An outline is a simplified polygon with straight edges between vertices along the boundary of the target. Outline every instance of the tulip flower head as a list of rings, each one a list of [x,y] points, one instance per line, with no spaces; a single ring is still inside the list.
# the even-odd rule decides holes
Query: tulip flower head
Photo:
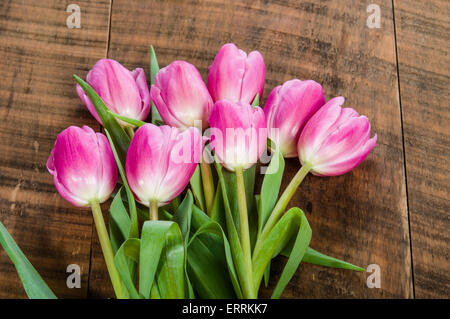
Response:
[[[156,126],[152,124],[145,124],[137,130],[132,140],[128,150],[126,161],[126,173],[129,185],[138,201],[146,206],[150,206],[150,202],[157,202],[159,207],[168,203],[182,192],[188,183],[194,172],[201,157],[204,141],[198,129],[191,127],[181,133],[176,127],[162,126]]]
[[[327,176],[335,176],[344,174],[350,171],[361,163],[375,146],[377,139],[377,135],[371,138],[371,129],[369,121],[367,117],[361,116],[352,108],[342,108],[341,106],[344,102],[344,97],[336,97],[327,102],[315,115],[313,115],[304,128],[298,142],[298,152],[301,163],[311,165],[311,172],[316,175]]]
[[[207,122],[213,103],[212,99],[204,82],[198,70],[191,64],[184,61],[175,61],[170,64],[159,71],[155,78],[155,83],[151,88],[151,97],[157,108],[164,122],[168,125],[176,127],[182,130],[197,124],[196,121],[202,121],[202,129],[207,128]]]
[[[253,107],[249,104],[240,102],[234,103],[226,100],[222,100],[215,103],[213,107],[209,121],[211,129],[211,145],[220,161],[228,170],[233,171],[238,167],[245,169],[249,168],[255,164],[263,152],[267,142],[267,137],[266,120],[263,110],[259,107]]]
[[[144,71],[141,67],[130,71],[114,60],[110,59],[100,59],[88,73],[86,79],[87,83],[93,88],[104,102],[110,111],[119,115],[138,120],[145,120],[149,114],[150,108],[150,95]],[[77,84],[76,88],[78,95],[98,122],[102,124],[101,120],[88,96],[81,87]],[[130,125],[119,120],[120,125]]]
[[[234,102],[252,103],[257,93],[261,97],[264,89],[265,73],[265,65],[262,55],[257,51],[253,51],[248,55],[243,51],[239,49],[231,42],[222,46],[209,69],[208,80],[207,82],[209,91],[214,101],[215,102],[224,99]]]
[[[284,157],[297,157],[297,143],[303,128],[312,115],[325,103],[322,86],[313,80],[302,81],[295,79],[286,82],[282,85],[274,88],[267,99],[264,109],[267,121],[268,135],[270,139],[274,141],[279,148]]]
[[[60,195],[72,204],[79,207],[89,206],[91,201],[95,200],[101,203],[107,200],[115,188],[117,181],[117,169],[113,153],[105,135],[99,133],[95,133],[90,127],[84,126],[82,128],[71,126],[60,133],[57,138],[53,149],[47,163],[47,170],[53,175],[54,183]]]

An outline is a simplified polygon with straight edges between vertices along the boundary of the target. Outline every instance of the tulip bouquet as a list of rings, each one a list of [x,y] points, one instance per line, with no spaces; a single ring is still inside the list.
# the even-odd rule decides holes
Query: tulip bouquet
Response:
[[[176,61],[159,70],[154,50],[151,46],[150,91],[142,68],[130,71],[114,60],[104,59],[97,62],[84,80],[75,75],[76,91],[91,113],[104,128],[104,133],[97,133],[88,127],[69,127],[59,134],[47,163],[47,167],[61,196],[75,206],[91,208],[104,257],[114,290],[117,298],[257,298],[261,283],[269,281],[271,260],[280,254],[288,260],[271,295],[274,299],[279,297],[301,262],[360,271],[364,269],[319,252],[309,247],[312,231],[303,211],[297,207],[286,209],[297,188],[308,173],[320,176],[336,176],[350,171],[365,159],[376,144],[376,135],[372,138],[369,120],[351,108],[341,108],[345,98],[337,97],[325,102],[322,86],[314,81],[290,80],[272,90],[263,109],[260,104],[265,78],[265,67],[262,55],[256,51],[247,54],[232,44],[225,44],[219,51],[209,69],[207,86],[195,66],[184,61]],[[55,297],[0,223],[0,241],[15,264],[29,297]],[[298,157],[301,167],[280,196],[280,187],[284,170],[284,158]],[[109,230],[105,225],[100,204],[112,198],[109,208]],[[254,192],[257,168],[265,173],[259,193]],[[145,122],[151,112],[151,122]]]

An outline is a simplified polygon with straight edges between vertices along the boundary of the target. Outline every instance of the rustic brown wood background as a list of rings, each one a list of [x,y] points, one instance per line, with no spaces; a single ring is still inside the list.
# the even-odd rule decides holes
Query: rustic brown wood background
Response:
[[[0,0],[0,219],[58,297],[68,298],[100,298],[113,296],[89,211],[74,208],[57,194],[45,164],[57,134],[67,126],[84,124],[100,129],[78,98],[71,75],[75,73],[84,77],[98,58],[115,58],[129,68],[144,67],[149,76],[149,43],[155,46],[161,67],[178,58],[196,64],[205,79],[208,67],[222,44],[232,41],[245,50],[259,50],[264,56],[267,68],[265,98],[274,86],[292,78],[313,79],[323,84],[328,99],[339,94],[346,97],[346,104],[368,116],[378,137],[378,145],[365,162],[352,172],[341,177],[323,178],[308,176],[292,202],[306,210],[313,230],[312,248],[363,266],[378,264],[381,269],[381,289],[366,287],[366,274],[302,264],[283,295],[290,298],[450,298],[449,236],[450,222],[450,174],[449,169],[450,147],[449,117],[450,85],[450,2],[446,0],[416,1],[411,0],[221,1],[108,0],[94,1],[82,0],[64,1]],[[22,298],[26,297],[14,268],[4,252],[0,250],[0,298]],[[70,264],[80,264],[82,275],[81,289],[69,289],[66,285],[66,267]],[[366,26],[367,7],[372,2],[381,7],[381,29],[371,29]],[[81,7],[81,29],[68,29],[66,8],[72,2]],[[299,167],[297,160],[289,160],[287,182]],[[284,262],[280,260],[273,266],[273,277],[277,276]],[[269,290],[262,290],[262,296],[269,297]]]

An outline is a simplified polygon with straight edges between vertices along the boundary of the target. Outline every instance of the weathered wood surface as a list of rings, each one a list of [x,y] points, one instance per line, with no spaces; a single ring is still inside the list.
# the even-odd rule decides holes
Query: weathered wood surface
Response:
[[[89,211],[72,207],[57,194],[51,176],[47,171],[45,164],[57,134],[67,126],[87,124],[99,130],[99,126],[80,104],[71,75],[84,73],[98,59],[105,55],[108,31],[109,1],[76,1],[83,9],[83,29],[68,29],[66,25],[66,3],[55,1],[0,1],[0,72],[2,79],[0,83],[0,181],[0,218],[22,249],[58,297],[87,297],[92,227],[92,218]],[[15,270],[4,251],[0,248],[0,298],[22,298],[26,296]],[[82,275],[81,289],[69,289],[66,285],[66,267],[70,264],[79,264]]]
[[[347,106],[352,106],[370,118],[379,137],[379,145],[367,161],[352,173],[336,178],[307,178],[293,202],[308,211],[314,235],[312,246],[324,252],[363,266],[374,263],[380,265],[382,273],[382,289],[369,289],[366,285],[366,274],[303,265],[286,290],[284,297],[412,297],[411,265],[402,145],[400,110],[398,95],[394,34],[391,1],[381,1],[384,17],[382,30],[370,29],[365,26],[367,16],[366,5],[356,1],[334,1],[298,4],[298,2],[230,1],[183,2],[163,1],[115,1],[112,8],[110,40],[108,56],[122,62],[129,68],[148,64],[149,58],[148,45],[155,45],[161,67],[176,59],[186,60],[196,65],[204,78],[217,51],[223,43],[233,42],[245,50],[258,50],[264,55],[267,71],[265,97],[275,85],[292,78],[313,79],[323,84],[328,98],[338,95],[347,96]],[[297,160],[289,161],[286,183],[300,166]],[[102,289],[104,283],[93,280],[90,284],[91,289]],[[274,277],[279,273],[281,265],[279,261],[274,267]],[[92,270],[100,269],[105,266],[92,263]]]
[[[417,4],[411,1],[380,0],[382,22],[380,30],[366,27],[367,3],[356,0],[280,1],[163,1],[115,0],[95,2],[78,1],[82,11],[82,28],[69,30],[65,24],[65,5],[45,1],[38,7],[6,1],[0,2],[0,50],[5,58],[0,66],[4,78],[0,86],[0,112],[6,120],[0,124],[1,209],[0,218],[59,297],[114,297],[89,212],[73,208],[58,196],[45,167],[45,162],[57,133],[68,125],[88,124],[98,128],[75,94],[71,73],[83,76],[96,60],[105,56],[116,59],[129,68],[144,67],[149,76],[149,45],[154,44],[161,67],[179,58],[195,64],[206,80],[207,70],[222,43],[233,42],[246,51],[259,50],[264,56],[267,70],[264,100],[274,86],[292,78],[313,79],[323,84],[327,99],[337,95],[346,96],[346,104],[368,116],[378,137],[378,145],[366,161],[352,172],[341,177],[325,178],[310,176],[303,182],[292,203],[306,210],[313,232],[312,248],[365,267],[377,263],[381,269],[381,289],[368,289],[365,274],[303,264],[282,296],[289,298],[413,298],[415,289],[417,297],[449,297],[448,258],[448,129],[449,66],[448,51],[448,4],[443,0]],[[18,279],[4,252],[0,252],[0,298],[25,297]],[[66,289],[65,268],[70,262],[82,266],[82,289]],[[298,160],[288,160],[284,186],[299,167]],[[273,264],[272,279],[277,278],[284,261],[280,259]],[[269,296],[270,288],[262,291],[262,296]],[[413,250],[411,255],[410,230]]]
[[[449,128],[450,118],[450,2],[443,0],[417,2],[408,0],[394,1],[398,53],[400,86],[406,161],[408,197],[411,227],[412,255],[415,285],[415,294],[417,298],[450,298],[450,252],[449,247],[450,231],[450,132]]]

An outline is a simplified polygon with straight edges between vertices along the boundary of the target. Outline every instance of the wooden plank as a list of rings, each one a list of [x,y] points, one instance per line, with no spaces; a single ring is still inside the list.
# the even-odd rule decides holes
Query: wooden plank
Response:
[[[391,0],[379,1],[383,17],[381,30],[366,28],[366,5],[357,0],[300,2],[296,1],[162,1],[114,0],[112,10],[109,57],[117,59],[130,69],[139,66],[145,67],[148,76],[149,53],[147,48],[151,43],[155,46],[161,67],[176,59],[183,59],[197,66],[205,80],[208,68],[221,44],[233,42],[246,51],[259,50],[264,56],[267,69],[265,98],[274,86],[291,78],[312,79],[323,83],[327,98],[337,95],[347,96],[346,106],[351,106],[369,117],[379,137],[378,147],[360,167],[345,176],[334,178],[308,177],[292,202],[306,210],[313,230],[312,246],[319,250],[365,267],[369,264],[378,264],[381,268],[381,289],[366,288],[366,274],[303,265],[287,288],[284,297],[302,298],[327,297],[412,297],[411,265],[400,115],[398,95],[394,35]],[[290,160],[287,165],[288,173],[285,178],[285,185],[299,167],[298,160]],[[278,275],[283,261],[279,259],[274,266],[274,278]],[[95,290],[102,282],[90,280],[90,287]],[[97,266],[93,261],[92,268],[103,274],[102,265]],[[105,297],[112,297],[111,291],[105,292]],[[261,295],[269,296],[266,289]]]
[[[83,74],[99,58],[104,57],[107,43],[109,15],[109,1],[91,1],[81,0],[75,2],[81,7],[81,29],[69,29],[66,25],[66,2],[45,0],[38,3],[34,1],[1,1],[0,6],[0,71],[2,78],[0,85],[0,140],[0,218],[24,252],[58,297],[85,297],[87,293],[92,227],[92,217],[88,210],[73,207],[58,195],[45,165],[57,134],[69,125],[88,125],[99,130],[99,126],[92,118],[76,95],[72,73]],[[0,298],[22,298],[26,296],[15,270],[4,251],[0,248]],[[81,289],[69,289],[66,284],[66,267],[70,264],[78,264],[81,269]]]
[[[450,294],[450,276],[449,272],[450,258],[450,214],[450,179],[450,133],[449,129],[450,115],[450,16],[450,2],[443,0],[436,0],[421,2],[403,0],[394,2],[401,98],[405,146],[409,210],[410,215],[415,294],[416,298],[448,298]]]

